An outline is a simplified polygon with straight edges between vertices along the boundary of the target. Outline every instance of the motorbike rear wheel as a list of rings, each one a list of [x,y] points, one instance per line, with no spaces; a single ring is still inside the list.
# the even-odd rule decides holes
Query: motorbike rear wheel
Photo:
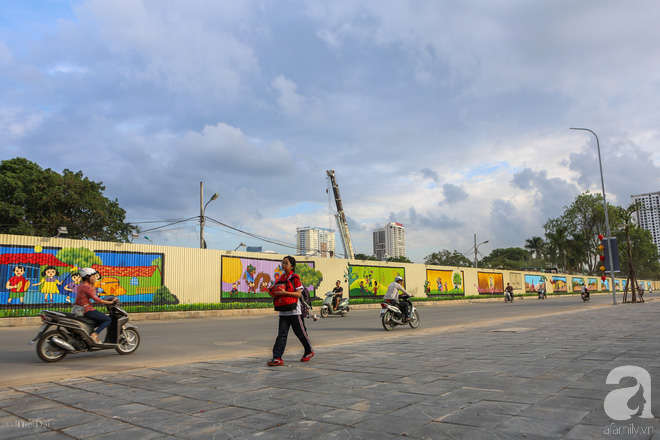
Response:
[[[382,323],[383,327],[386,331],[390,331],[394,329],[395,328],[397,324],[393,322],[393,316],[392,312],[388,310],[382,316]]]
[[[327,317],[329,312],[328,308],[326,307],[322,307],[320,312],[320,316],[323,318]]]
[[[67,351],[50,342],[53,337],[58,337],[59,339],[66,340],[66,337],[58,330],[51,330],[42,335],[42,336],[37,343],[36,349],[37,353],[41,360],[48,363],[56,362],[66,357]]]
[[[132,354],[138,348],[140,341],[140,337],[138,332],[133,328],[129,328],[123,330],[121,334],[117,345],[116,350],[119,354],[124,355]]]
[[[412,316],[409,322],[410,327],[414,329],[418,327],[420,323],[420,318],[418,313],[417,310],[414,310],[412,314]]]

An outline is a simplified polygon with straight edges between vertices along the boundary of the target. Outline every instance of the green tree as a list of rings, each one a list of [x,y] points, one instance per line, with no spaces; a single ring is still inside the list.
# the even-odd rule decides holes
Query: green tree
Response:
[[[530,257],[529,252],[519,247],[513,247],[511,248],[503,248],[493,249],[489,255],[483,258],[481,265],[483,267],[495,269],[512,270],[520,270],[521,267],[525,267]]]
[[[427,255],[424,260],[424,264],[429,265],[433,265],[457,267],[468,267],[472,266],[472,262],[465,256],[457,250],[451,251],[446,249]]]
[[[305,286],[313,285],[315,292],[323,279],[323,274],[319,271],[314,269],[306,264],[296,264],[296,272],[299,276],[302,284]]]
[[[153,304],[164,305],[175,305],[180,303],[179,299],[174,295],[171,292],[166,286],[160,286],[155,292],[152,301]]]
[[[96,183],[83,176],[82,172],[75,172],[65,169],[61,175],[50,169],[44,169],[23,157],[0,161],[0,223],[3,233],[47,237],[55,236],[60,225],[68,228],[68,238],[120,242],[127,242],[130,233],[138,228],[125,222],[125,212],[119,205],[117,200],[112,201],[102,195],[105,188],[102,183]]]
[[[531,238],[525,240],[525,244],[524,248],[529,251],[532,256],[535,260],[539,260],[544,257],[545,243],[544,239],[538,236],[534,236]]]
[[[354,256],[356,260],[363,260],[365,261],[369,260],[378,261],[376,257],[372,255],[370,256],[367,255],[362,253],[358,253],[354,255]]]
[[[399,256],[401,257],[391,258],[387,258],[383,261],[391,262],[410,263],[412,263],[412,261],[408,258],[404,256]]]
[[[597,267],[598,251],[599,242],[597,237],[606,230],[604,209],[602,195],[596,194],[590,194],[588,191],[579,195],[571,205],[567,207],[561,217],[548,220],[544,226],[552,254],[556,257],[561,257],[561,264],[557,261],[559,267],[570,272],[586,272],[593,275]],[[608,215],[611,224],[618,224],[623,214],[623,209],[608,204]]]
[[[103,264],[102,259],[99,257],[92,251],[87,248],[82,247],[78,248],[63,248],[56,253],[56,258],[65,263],[73,265],[79,269]]]

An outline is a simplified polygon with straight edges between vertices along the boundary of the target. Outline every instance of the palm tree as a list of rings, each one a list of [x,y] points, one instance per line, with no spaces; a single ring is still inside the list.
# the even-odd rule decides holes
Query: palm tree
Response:
[[[544,251],[546,245],[542,237],[534,236],[530,239],[526,239],[525,249],[531,253],[535,260],[538,260],[543,257]]]

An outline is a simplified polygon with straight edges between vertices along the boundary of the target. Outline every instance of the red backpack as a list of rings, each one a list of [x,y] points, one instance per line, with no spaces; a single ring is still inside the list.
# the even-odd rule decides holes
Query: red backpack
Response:
[[[297,309],[298,298],[290,296],[284,295],[274,296],[273,306],[276,311],[291,311]],[[288,291],[295,291],[294,286],[292,281],[295,277],[299,279],[297,274],[293,274],[288,280],[282,280],[275,283],[270,289],[269,293],[273,296],[273,292],[283,287],[283,290]]]

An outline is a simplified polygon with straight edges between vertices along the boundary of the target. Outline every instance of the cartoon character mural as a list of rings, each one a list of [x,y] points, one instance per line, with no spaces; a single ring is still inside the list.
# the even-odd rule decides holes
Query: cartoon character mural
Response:
[[[17,298],[20,300],[20,304],[23,304],[24,299],[24,295],[30,286],[30,281],[26,279],[23,275],[25,274],[25,267],[18,265],[20,266],[15,266],[13,271],[14,275],[7,281],[6,285],[6,289],[10,291],[7,303],[10,304],[12,300]]]
[[[553,285],[553,291],[556,292],[567,292],[567,277],[553,276],[551,282]]]
[[[392,282],[396,276],[401,276],[405,278],[405,270],[401,267],[380,267],[374,266],[352,265],[349,264],[344,275],[344,280],[348,287],[349,297],[373,297],[384,296],[387,291],[387,286]]]
[[[596,278],[587,278],[587,288],[588,288],[590,292],[595,292],[600,290],[598,284],[598,279]]]
[[[122,302],[131,302],[143,304],[175,304],[179,301],[162,282],[162,253],[146,253],[103,251],[93,251],[87,248],[63,248],[35,246],[16,246],[6,245],[0,247],[0,279],[6,278],[5,291],[0,291],[0,303],[15,304],[32,304],[53,303],[58,304],[73,303],[80,280],[79,269],[91,266],[101,274],[97,289],[101,295],[122,295]],[[18,298],[20,302],[12,301]],[[8,275],[13,272],[13,276]]]
[[[478,272],[478,285],[476,286],[479,294],[495,294],[504,292],[504,288],[503,273],[494,273]]]
[[[437,295],[439,294],[446,295],[464,294],[463,283],[463,271],[443,270],[438,270],[426,269],[426,281],[429,287],[426,293],[430,295]]]
[[[273,301],[268,293],[268,289],[284,274],[281,264],[281,260],[259,259],[228,256],[222,256],[221,261],[222,272],[221,293],[222,300],[233,301],[244,301],[248,299],[260,301]],[[297,261],[296,272],[300,277],[301,281],[308,289],[311,297],[315,297],[315,292],[323,278],[321,272],[314,269],[314,262]]]

